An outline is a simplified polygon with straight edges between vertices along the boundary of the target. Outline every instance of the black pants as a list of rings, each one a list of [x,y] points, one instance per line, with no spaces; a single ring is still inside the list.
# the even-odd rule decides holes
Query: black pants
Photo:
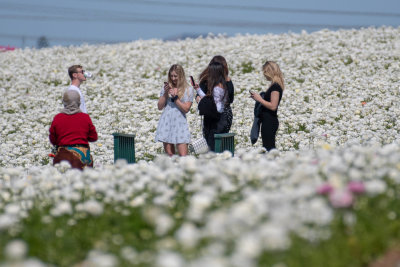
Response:
[[[261,121],[261,133],[263,145],[266,149],[268,151],[275,148],[275,141],[276,133],[279,127],[279,123],[278,118],[274,116],[267,113],[262,113],[260,117]]]
[[[233,119],[232,111],[230,106],[229,106],[225,108],[223,112],[217,120],[208,118],[206,116],[204,117],[203,126],[203,135],[206,140],[209,147],[211,151],[215,151],[215,141],[214,134],[224,133],[228,133],[231,127],[232,123],[232,117]]]

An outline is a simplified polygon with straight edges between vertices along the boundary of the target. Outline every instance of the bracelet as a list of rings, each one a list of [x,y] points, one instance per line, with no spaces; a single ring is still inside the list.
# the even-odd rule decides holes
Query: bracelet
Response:
[[[173,102],[178,99],[178,95],[175,95],[175,96],[171,98],[172,103]]]

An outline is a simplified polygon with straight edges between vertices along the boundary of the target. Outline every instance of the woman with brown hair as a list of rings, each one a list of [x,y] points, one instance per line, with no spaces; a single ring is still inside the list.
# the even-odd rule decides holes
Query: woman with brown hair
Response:
[[[223,75],[225,83],[227,94],[227,100],[224,107],[223,115],[227,121],[226,128],[223,132],[229,132],[232,124],[233,116],[231,105],[234,100],[234,86],[229,76],[229,71],[227,62],[225,58],[221,55],[217,55],[212,58],[209,64],[203,71],[199,76],[199,81],[200,81],[199,85],[204,94],[208,94],[208,82],[209,68],[212,63],[218,63],[222,64],[223,68]],[[196,98],[197,103],[201,100],[198,94]]]
[[[164,82],[164,86],[161,90],[158,102],[158,109],[163,110],[157,127],[155,139],[156,141],[163,142],[165,152],[170,156],[175,155],[175,144],[180,156],[184,156],[188,154],[188,146],[191,137],[186,117],[186,113],[190,110],[194,98],[193,88],[187,83],[184,70],[181,65],[175,64],[170,67],[168,74],[168,82]]]
[[[259,117],[261,121],[261,133],[263,145],[268,151],[276,148],[275,143],[276,133],[279,127],[279,122],[277,114],[279,105],[281,100],[284,88],[284,81],[283,74],[280,69],[277,63],[271,61],[267,61],[262,67],[263,74],[267,81],[271,82],[263,98],[259,94],[255,92],[251,92],[251,98],[258,102],[262,105],[260,110]]]
[[[228,102],[228,92],[224,72],[224,66],[218,62],[213,62],[208,65],[207,84],[207,93],[205,94],[198,84],[194,86],[200,98],[199,107],[200,114],[204,114],[203,129],[203,135],[211,151],[215,151],[215,143],[214,134],[227,133],[230,127],[231,121],[229,122],[225,112],[226,106]],[[206,97],[210,100],[207,105],[203,106],[203,98]]]

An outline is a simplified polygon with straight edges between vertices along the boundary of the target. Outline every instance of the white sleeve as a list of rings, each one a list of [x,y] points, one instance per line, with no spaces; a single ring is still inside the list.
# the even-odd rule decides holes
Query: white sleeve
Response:
[[[223,89],[219,87],[215,87],[213,90],[214,96],[214,100],[216,104],[217,110],[220,113],[222,113],[224,109],[224,93],[225,95],[224,89]]]
[[[200,86],[196,91],[197,93],[201,98],[205,96],[205,93],[201,90]]]

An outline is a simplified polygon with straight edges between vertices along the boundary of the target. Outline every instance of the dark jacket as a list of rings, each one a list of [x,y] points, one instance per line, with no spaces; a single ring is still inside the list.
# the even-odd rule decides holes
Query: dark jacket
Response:
[[[254,111],[254,119],[250,134],[251,143],[254,144],[257,142],[259,136],[260,130],[260,124],[261,122],[260,117],[262,106],[263,105],[259,102],[257,101],[255,102]],[[265,92],[261,92],[260,95],[263,99],[265,95]]]

